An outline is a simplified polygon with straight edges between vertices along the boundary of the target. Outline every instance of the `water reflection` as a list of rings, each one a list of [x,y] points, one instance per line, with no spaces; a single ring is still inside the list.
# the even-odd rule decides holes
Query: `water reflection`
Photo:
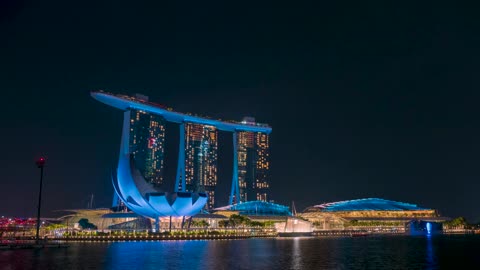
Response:
[[[184,269],[191,265],[198,265],[205,257],[207,241],[171,241],[149,242],[143,242],[122,242],[112,243],[108,246],[107,257],[107,269]]]
[[[300,239],[299,237],[295,237],[293,240],[292,259],[292,269],[301,269],[301,256],[300,243]]]
[[[0,251],[0,269],[366,269],[421,269],[456,268],[459,262],[479,265],[480,261],[476,251],[480,245],[480,236],[448,236],[437,235],[429,237],[414,237],[402,236],[392,237],[338,238],[283,238],[205,241],[112,242],[108,243],[71,243],[70,248],[60,249],[26,250],[14,250]]]
[[[434,250],[432,240],[432,235],[430,234],[429,233],[426,237],[426,269],[437,269],[437,263],[434,254]]]

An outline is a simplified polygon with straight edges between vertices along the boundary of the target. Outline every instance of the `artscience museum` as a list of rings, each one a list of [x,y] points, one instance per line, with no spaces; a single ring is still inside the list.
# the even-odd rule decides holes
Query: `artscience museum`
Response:
[[[192,216],[200,212],[207,202],[207,194],[199,192],[167,192],[157,189],[151,184],[146,182],[139,170],[135,168],[132,155],[127,153],[120,157],[117,174],[112,177],[114,189],[118,196],[126,206],[137,214],[154,219],[158,227],[159,218],[173,216],[177,217],[182,216]]]

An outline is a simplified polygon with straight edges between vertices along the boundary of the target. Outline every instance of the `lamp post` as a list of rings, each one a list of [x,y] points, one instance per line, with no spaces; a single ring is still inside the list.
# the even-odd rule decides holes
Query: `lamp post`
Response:
[[[39,238],[40,218],[41,201],[42,191],[43,174],[43,170],[45,163],[45,158],[41,157],[36,162],[37,167],[40,168],[40,184],[38,202],[37,216],[36,231],[36,236],[35,241],[36,239],[36,244],[39,244]]]

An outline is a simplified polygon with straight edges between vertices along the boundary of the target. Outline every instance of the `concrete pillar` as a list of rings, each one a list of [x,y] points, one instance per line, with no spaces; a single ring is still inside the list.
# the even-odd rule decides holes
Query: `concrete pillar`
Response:
[[[231,192],[229,200],[229,205],[233,204],[233,199],[235,193],[236,200],[236,204],[240,202],[240,195],[238,177],[238,158],[237,135],[237,131],[233,131],[233,172],[232,181]]]
[[[182,191],[186,191],[185,188],[186,183],[185,182],[185,124],[181,122],[180,127],[179,149],[177,172],[175,186],[174,188],[175,192]]]
[[[155,232],[158,232],[156,233],[160,232],[160,221],[158,215],[155,219],[155,225],[154,223],[155,228]]]
[[[124,116],[122,130],[121,141],[120,150],[120,154],[119,159],[121,160],[124,155],[130,155],[130,126],[131,112],[132,111],[128,110],[124,112]],[[114,189],[112,201],[112,207],[116,207],[120,206],[120,198],[118,195],[116,190]],[[118,167],[117,169],[117,173],[114,174],[118,174]],[[112,176],[114,175],[113,173]]]

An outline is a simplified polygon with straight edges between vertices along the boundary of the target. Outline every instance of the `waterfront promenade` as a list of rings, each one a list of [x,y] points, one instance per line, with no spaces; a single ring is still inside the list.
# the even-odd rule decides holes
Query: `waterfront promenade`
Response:
[[[38,246],[31,237],[6,238],[0,239],[0,250],[13,249],[38,248],[45,247],[62,247],[61,245],[67,242],[113,242],[118,241],[122,242],[129,241],[159,241],[214,240],[233,240],[255,238],[274,238],[279,237],[277,232],[273,231],[251,231],[241,232],[225,231],[221,232],[217,231],[204,231],[200,233],[181,231],[173,231],[170,233],[146,233],[118,232],[111,234],[105,234],[99,235],[94,233],[74,234],[52,237],[45,237]],[[382,236],[409,236],[404,232],[368,232],[360,230],[325,230],[323,231],[314,231],[311,237],[315,238],[330,237],[346,237],[369,236],[381,237]],[[443,235],[480,235],[480,230],[448,230],[443,232]]]
[[[0,250],[13,249],[39,248],[44,247],[60,247],[61,244],[72,241],[79,242],[100,242],[123,241],[165,241],[188,240],[229,240],[255,238],[260,238],[277,237],[277,233],[272,231],[255,231],[239,232],[227,231],[223,232],[215,231],[190,232],[182,231],[176,231],[161,233],[148,233],[116,232],[112,234],[104,233],[100,235],[92,231],[91,233],[69,234],[68,235],[44,237],[41,243],[37,244],[35,242],[31,237],[27,237],[5,238],[0,240]]]

